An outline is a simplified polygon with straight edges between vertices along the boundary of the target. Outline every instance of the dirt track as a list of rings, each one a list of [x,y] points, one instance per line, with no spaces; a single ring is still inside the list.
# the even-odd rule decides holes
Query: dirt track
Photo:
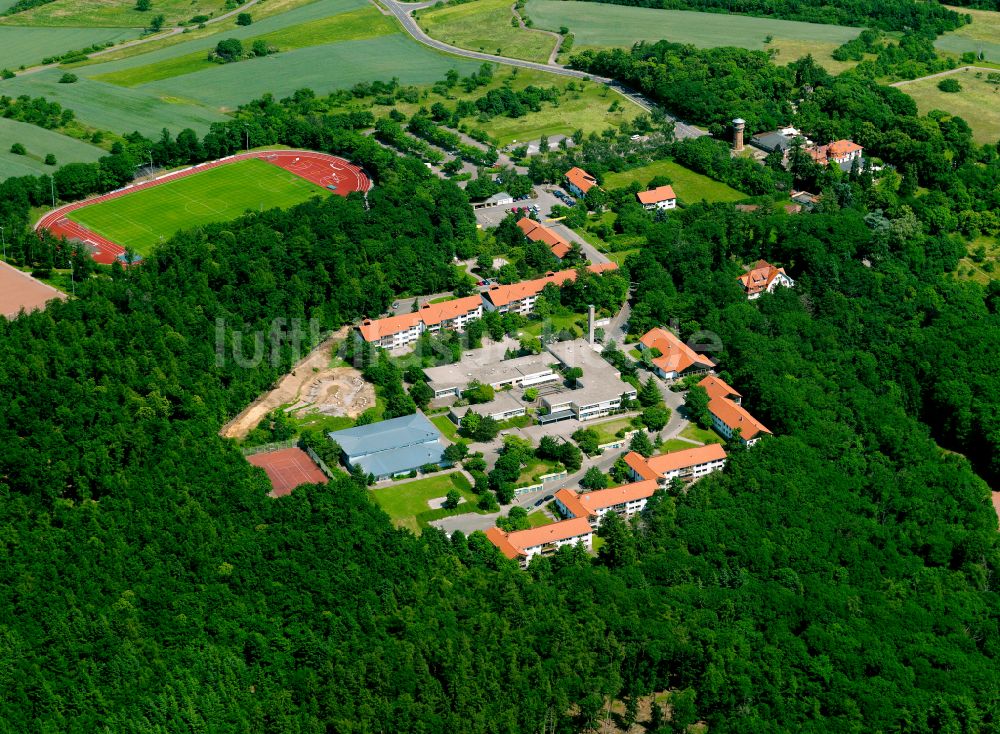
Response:
[[[226,438],[243,439],[269,413],[282,406],[290,406],[287,410],[300,416],[311,413],[356,417],[366,409],[375,405],[374,387],[363,380],[361,373],[352,367],[329,367],[333,345],[347,336],[346,327],[327,339],[296,365],[291,372],[281,379],[275,388],[260,397],[220,430],[220,435]]]

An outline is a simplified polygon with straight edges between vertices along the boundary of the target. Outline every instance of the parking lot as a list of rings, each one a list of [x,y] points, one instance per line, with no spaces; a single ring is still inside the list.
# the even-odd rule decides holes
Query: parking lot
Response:
[[[549,217],[553,206],[562,203],[549,189],[553,187],[535,187],[535,197],[509,204],[475,210],[476,222],[483,228],[494,228],[507,216],[508,211],[516,207],[538,207],[538,218],[542,220]]]

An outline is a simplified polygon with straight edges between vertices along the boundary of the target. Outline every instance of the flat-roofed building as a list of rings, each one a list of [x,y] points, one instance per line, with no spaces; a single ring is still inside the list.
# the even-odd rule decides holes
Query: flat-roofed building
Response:
[[[653,328],[641,337],[638,348],[642,351],[658,350],[659,354],[650,360],[656,374],[663,379],[674,380],[694,374],[709,372],[715,367],[715,363],[707,357],[696,352],[679,338],[667,329]]]
[[[499,421],[507,420],[517,417],[526,415],[526,406],[509,393],[505,391],[497,394],[493,400],[485,403],[462,406],[453,406],[449,411],[449,417],[455,424],[460,424],[462,418],[469,412],[474,412],[482,416],[487,416]]]
[[[712,416],[714,429],[730,440],[738,430],[742,445],[752,446],[766,435],[772,435],[771,431],[745,409],[742,405],[742,395],[718,377],[710,375],[698,383],[705,389],[709,397],[708,409]]]
[[[575,518],[544,526],[520,531],[508,532],[494,526],[486,531],[487,538],[508,558],[518,560],[524,568],[529,564],[531,559],[537,555],[547,556],[554,554],[561,546],[581,544],[586,550],[591,551],[593,531],[590,524],[586,518]]]
[[[504,359],[506,347],[502,345],[495,345],[466,353],[458,363],[424,369],[429,385],[437,398],[460,395],[474,380],[498,390],[507,387],[526,388],[558,381],[559,376],[552,367],[554,361],[549,354],[530,355],[511,359]]]
[[[408,473],[428,464],[444,464],[444,441],[438,429],[421,413],[329,433],[328,437],[340,446],[344,465],[349,469],[357,467],[381,480]]]
[[[566,368],[580,367],[584,375],[576,381],[576,389],[543,396],[542,403],[548,410],[548,415],[542,418],[543,423],[571,417],[584,421],[602,417],[621,410],[623,397],[633,401],[638,395],[635,387],[621,379],[619,372],[597,352],[589,342],[580,339],[566,342],[558,342],[547,345],[547,350]]]
[[[567,488],[561,489],[555,494],[555,503],[562,514],[569,518],[586,517],[593,529],[597,527],[604,516],[613,511],[625,520],[645,509],[648,500],[660,486],[656,480],[642,480],[617,487],[580,494],[572,489]]]
[[[724,468],[727,457],[725,450],[720,444],[708,444],[703,446],[667,453],[646,458],[633,450],[624,457],[625,462],[629,467],[631,477],[636,481],[654,480],[661,484],[665,484],[675,479],[686,481],[692,481]]]

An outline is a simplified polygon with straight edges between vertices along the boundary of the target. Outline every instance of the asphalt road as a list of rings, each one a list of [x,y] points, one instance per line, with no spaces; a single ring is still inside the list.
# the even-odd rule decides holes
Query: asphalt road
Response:
[[[591,74],[556,64],[545,64],[464,49],[442,42],[427,35],[411,15],[413,11],[423,9],[434,4],[430,2],[416,3],[401,3],[396,0],[379,0],[392,14],[415,40],[436,50],[476,60],[501,64],[603,83],[637,104],[648,112],[653,111],[654,103],[641,94],[622,85],[612,79]],[[675,137],[679,139],[704,136],[707,132],[678,120],[668,113],[667,117],[675,122]]]

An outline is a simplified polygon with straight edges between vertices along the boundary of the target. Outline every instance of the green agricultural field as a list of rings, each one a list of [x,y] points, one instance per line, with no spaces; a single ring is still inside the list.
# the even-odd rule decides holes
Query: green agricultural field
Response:
[[[34,97],[45,97],[73,110],[78,120],[83,124],[121,134],[137,130],[148,136],[156,137],[164,127],[176,133],[185,128],[191,128],[200,134],[207,132],[211,123],[226,119],[219,111],[207,106],[161,95],[155,95],[92,80],[81,76],[74,84],[61,84],[57,81],[63,73],[58,69],[48,69],[43,71],[2,82],[4,94],[15,96],[24,94]]]
[[[13,176],[35,175],[43,173],[51,174],[57,166],[48,166],[42,163],[46,154],[51,153],[56,156],[58,165],[74,162],[91,162],[97,160],[107,152],[95,146],[37,126],[0,117],[0,180]],[[10,153],[10,146],[16,142],[23,144],[29,155],[17,155]]]
[[[984,60],[1000,64],[1000,12],[988,11],[957,7],[953,7],[952,10],[972,16],[973,22],[955,31],[944,34],[935,41],[935,47],[940,50],[960,55],[965,52],[982,53]]]
[[[585,48],[630,47],[638,40],[656,41],[663,39],[702,47],[733,46],[754,49],[776,49],[779,61],[789,62],[809,52],[832,71],[839,71],[830,55],[836,47],[857,36],[861,29],[832,25],[816,24],[746,16],[644,8],[585,2],[567,2],[563,0],[528,0],[527,12],[537,28],[557,30],[562,26],[568,26],[575,39],[574,50]],[[774,37],[770,45],[764,42],[768,36]]]
[[[7,25],[46,27],[114,27],[145,28],[155,14],[164,14],[169,24],[184,22],[197,15],[213,16],[223,11],[225,4],[224,0],[154,0],[151,11],[141,12],[135,9],[135,0],[57,0],[11,16],[7,16],[0,20],[0,24]]]
[[[550,34],[512,26],[512,0],[476,0],[468,3],[423,11],[418,14],[420,26],[432,37],[457,47],[546,63],[558,40]]]
[[[960,82],[962,90],[956,93],[945,93],[937,88],[941,78],[926,79],[900,85],[899,89],[914,98],[921,114],[925,114],[934,109],[943,110],[964,119],[972,127],[974,140],[981,144],[997,142],[1000,138],[1000,85],[987,82],[989,72],[967,71],[959,71],[950,76]]]
[[[286,208],[305,201],[314,196],[329,196],[330,192],[265,161],[253,159],[234,163],[74,211],[68,217],[117,243],[146,255],[156,244],[179,230],[236,218],[248,210],[279,207]]]
[[[397,78],[404,84],[430,84],[443,78],[449,69],[456,68],[464,75],[478,69],[478,64],[438,53],[416,43],[408,37],[399,33],[366,40],[347,41],[300,49],[264,58],[223,65],[183,76],[155,82],[134,88],[155,96],[194,100],[209,106],[231,108],[267,93],[273,93],[275,97],[286,96],[303,87],[308,87],[321,94],[353,86],[358,83]]]
[[[619,173],[608,173],[605,177],[605,187],[610,188],[620,188],[626,186],[634,181],[644,186],[656,176],[666,176],[670,178],[676,194],[682,202],[692,203],[704,200],[711,202],[728,202],[747,198],[747,195],[669,160],[661,160],[642,167]]]
[[[418,515],[430,511],[429,500],[445,497],[450,490],[457,488],[465,502],[462,506],[473,512],[478,499],[472,492],[470,482],[459,471],[446,474],[436,474],[423,479],[380,487],[369,490],[373,499],[390,517],[395,526],[408,528],[414,532],[419,533]]]
[[[46,57],[60,55],[70,51],[84,48],[94,44],[103,44],[107,42],[117,42],[137,37],[138,31],[131,29],[100,27],[80,28],[61,28],[41,27],[33,28],[0,26],[0,68],[16,69],[21,66],[31,66],[41,62]]]
[[[396,29],[391,21],[372,7],[367,7],[244,39],[244,46],[250,46],[255,40],[262,40],[280,52],[341,41],[365,39],[395,33]],[[130,87],[220,67],[217,63],[209,60],[207,49],[198,49],[183,55],[142,66],[92,76],[98,80]]]

